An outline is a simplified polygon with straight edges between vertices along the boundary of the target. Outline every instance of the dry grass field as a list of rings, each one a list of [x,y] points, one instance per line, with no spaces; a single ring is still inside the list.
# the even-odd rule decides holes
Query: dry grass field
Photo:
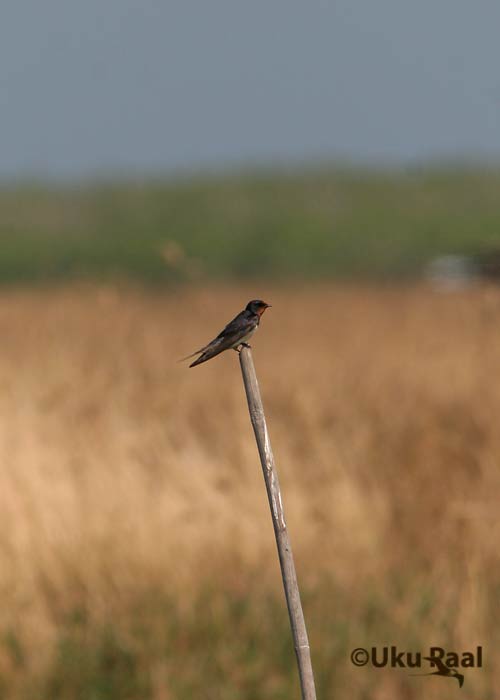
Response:
[[[500,515],[500,289],[482,287],[446,295],[425,287],[273,286],[263,285],[147,292],[131,288],[82,286],[34,291],[3,290],[0,301],[0,698],[49,700],[285,699],[299,696],[271,524],[236,355],[231,351],[193,370],[175,360],[207,342],[251,297],[260,296],[272,304],[252,344],[270,428],[308,624],[320,698],[364,699],[465,697],[488,700],[500,686]],[[466,670],[462,691],[454,679],[410,677],[405,669],[354,668],[349,658],[352,648],[390,645],[415,652],[436,644],[458,652],[484,647],[484,668]]]

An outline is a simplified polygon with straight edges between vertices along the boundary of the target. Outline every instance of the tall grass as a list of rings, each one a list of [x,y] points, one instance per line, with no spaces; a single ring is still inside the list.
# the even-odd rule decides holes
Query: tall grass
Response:
[[[298,691],[270,519],[235,354],[229,352],[194,370],[174,361],[206,341],[253,296],[273,303],[252,343],[281,479],[310,634],[320,697],[441,698],[459,690],[444,678],[413,678],[402,669],[354,669],[348,658],[353,647],[393,644],[414,651],[436,644],[460,651],[484,645],[485,669],[466,671],[466,690],[471,697],[491,698],[500,681],[498,520],[500,384],[498,378],[500,292],[484,288],[444,296],[422,287],[274,287],[265,284],[149,293],[118,287],[77,287],[50,291],[3,291],[0,297],[0,697],[18,699],[129,698],[293,698]]]

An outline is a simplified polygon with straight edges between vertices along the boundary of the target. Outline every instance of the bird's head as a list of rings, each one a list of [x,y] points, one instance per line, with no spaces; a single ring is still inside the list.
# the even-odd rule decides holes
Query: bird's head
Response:
[[[257,299],[258,300],[253,300],[248,303],[246,307],[246,310],[252,313],[257,315],[262,316],[265,310],[271,306],[265,302]]]

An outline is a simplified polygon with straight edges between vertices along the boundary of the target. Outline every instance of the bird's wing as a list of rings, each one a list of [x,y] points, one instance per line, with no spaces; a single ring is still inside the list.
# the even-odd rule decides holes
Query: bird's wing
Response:
[[[193,367],[215,357],[215,356],[232,347],[234,339],[230,337],[223,336],[216,338],[211,342],[197,359],[189,367]]]
[[[228,323],[218,335],[216,340],[223,337],[232,336],[247,330],[252,326],[252,320],[249,316],[247,311],[245,310],[240,313]]]
[[[211,341],[211,343],[209,343],[205,346],[194,352],[184,357],[180,358],[177,362],[182,362],[206,351],[214,341]]]
[[[197,351],[179,360],[179,362],[190,358],[202,353],[207,353],[206,360],[231,347],[237,338],[245,336],[254,326],[255,322],[253,315],[249,315],[245,309],[228,323],[218,335],[209,343]]]

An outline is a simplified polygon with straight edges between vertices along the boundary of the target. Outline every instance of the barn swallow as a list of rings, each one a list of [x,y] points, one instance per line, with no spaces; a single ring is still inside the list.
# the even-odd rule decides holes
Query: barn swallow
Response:
[[[233,349],[237,350],[240,346],[246,347],[250,347],[247,342],[259,325],[261,317],[265,310],[271,306],[261,300],[252,300],[247,304],[246,308],[237,315],[233,320],[228,323],[218,336],[205,346],[184,358],[183,360],[200,355],[189,367],[193,367],[202,363],[214,357],[220,353],[228,349]]]
[[[456,678],[459,684],[460,689],[463,685],[464,681],[464,675],[459,673],[456,669],[452,668],[446,666],[442,660],[438,657],[429,657],[423,657],[438,667],[438,670],[433,672],[421,674],[409,674],[412,675],[435,675],[447,677],[452,678]]]

